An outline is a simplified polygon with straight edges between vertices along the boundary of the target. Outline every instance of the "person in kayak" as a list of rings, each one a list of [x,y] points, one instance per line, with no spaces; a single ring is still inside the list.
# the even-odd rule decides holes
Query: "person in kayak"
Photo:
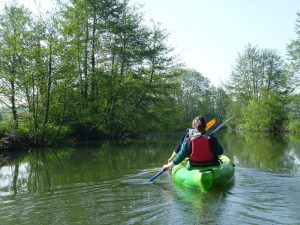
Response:
[[[184,138],[179,151],[174,157],[174,159],[172,159],[166,164],[163,167],[164,170],[167,170],[173,166],[178,164],[183,161],[187,157],[189,157],[189,166],[203,166],[218,165],[220,164],[219,159],[219,155],[223,155],[223,149],[216,138],[214,136],[210,136],[205,132],[206,122],[205,118],[203,116],[199,116],[194,119],[193,123],[193,127],[195,127],[195,133]]]

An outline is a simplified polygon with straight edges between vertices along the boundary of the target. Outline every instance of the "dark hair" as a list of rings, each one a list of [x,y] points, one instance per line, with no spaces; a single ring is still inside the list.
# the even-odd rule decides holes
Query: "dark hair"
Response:
[[[206,122],[205,117],[201,116],[197,116],[195,119],[195,124],[196,122],[195,126],[196,124],[196,129],[201,132],[205,131],[206,126]]]

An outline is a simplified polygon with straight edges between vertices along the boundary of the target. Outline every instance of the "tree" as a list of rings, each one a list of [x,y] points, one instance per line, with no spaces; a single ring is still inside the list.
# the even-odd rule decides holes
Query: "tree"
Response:
[[[291,90],[288,81],[289,75],[286,70],[284,61],[274,50],[268,49],[259,49],[248,44],[243,54],[239,54],[236,65],[233,69],[229,83],[225,86],[233,100],[228,109],[228,111],[232,111],[234,108],[236,114],[240,114],[242,117],[241,121],[245,123],[246,127],[252,129],[256,129],[265,128],[270,131],[281,130],[285,124],[287,119],[285,110],[288,103],[288,99],[287,97]],[[257,110],[258,114],[257,114],[252,110]],[[257,126],[263,124],[263,127]]]
[[[137,134],[156,127],[161,121],[165,121],[165,115],[161,114],[162,105],[167,105],[169,93],[174,85],[170,80],[170,74],[174,58],[170,55],[171,48],[167,46],[167,33],[155,24],[150,28],[143,25],[143,19],[137,8],[128,7],[128,1],[93,1],[81,0],[72,2],[63,10],[62,31],[67,46],[62,62],[69,74],[73,74],[74,80],[73,94],[78,97],[74,100],[73,105],[84,106],[80,113],[77,112],[75,121],[83,126],[114,136],[121,136],[129,134]]]
[[[291,41],[288,46],[287,48],[289,59],[289,67],[290,71],[293,75],[293,78],[290,83],[295,86],[296,89],[299,88],[300,82],[300,14],[298,11],[297,15],[296,26],[295,30],[297,37],[296,39]]]
[[[287,121],[286,105],[286,101],[283,96],[279,95],[275,93],[271,93],[264,95],[258,99],[254,98],[250,100],[249,104],[243,109],[242,114],[244,118],[244,127],[250,130],[260,131],[275,132],[282,131],[286,125]]]
[[[288,104],[288,109],[289,113],[288,116],[289,122],[289,126],[288,128],[290,132],[299,133],[300,127],[300,94],[294,94],[290,97],[291,99],[289,106]]]
[[[215,108],[215,90],[211,84],[209,80],[200,73],[194,70],[189,69],[179,68],[177,72],[179,87],[176,95],[176,99],[177,103],[180,107],[181,112],[181,122],[178,124],[186,124],[184,126],[190,125],[190,123],[195,116],[200,115],[204,115],[210,117],[217,115],[214,110]]]
[[[222,119],[225,118],[228,113],[228,107],[231,103],[231,99],[230,97],[222,87],[217,87],[219,88],[213,88],[213,97],[214,105],[212,113],[214,114],[214,117],[217,117]],[[229,113],[231,117],[232,114]]]
[[[291,96],[291,101],[289,105],[289,130],[293,132],[299,132],[300,126],[300,114],[299,109],[300,99],[299,95],[300,75],[300,14],[298,11],[297,15],[296,26],[295,32],[296,31],[297,38],[289,43],[288,48],[287,46],[289,64],[288,67],[289,73],[291,73],[292,77],[289,81],[290,85],[294,88],[294,92]]]
[[[234,98],[234,99],[239,101],[243,104],[246,104],[253,98],[259,99],[262,95],[262,94],[274,91],[278,93],[282,93],[288,91],[287,80],[287,74],[285,70],[285,65],[283,59],[277,54],[275,50],[267,49],[263,49],[261,50],[256,47],[254,47],[249,44],[246,48],[243,54],[239,54],[236,65],[233,69],[229,82],[226,86],[228,91]]]
[[[0,16],[0,87],[1,103],[8,107],[11,111],[13,120],[12,125],[14,131],[18,130],[18,108],[22,105],[24,97],[20,91],[20,87],[22,84],[22,78],[27,68],[26,59],[28,55],[28,50],[30,38],[30,26],[31,22],[30,13],[22,7],[18,7],[15,3],[9,6],[5,6],[4,10]]]

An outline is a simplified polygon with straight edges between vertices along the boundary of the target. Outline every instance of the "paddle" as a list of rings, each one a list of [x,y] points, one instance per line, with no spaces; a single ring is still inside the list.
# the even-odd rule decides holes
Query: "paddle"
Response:
[[[210,133],[210,137],[212,135],[222,128],[230,121],[235,117],[237,116],[235,115],[231,117],[218,126],[218,127],[211,132]]]
[[[161,169],[158,173],[149,179],[148,181],[151,182],[167,170]],[[213,119],[209,121],[206,126],[205,130],[207,130],[211,128],[216,122],[216,119]]]
[[[205,130],[209,130],[216,122],[216,119],[213,119],[209,121],[206,126]]]
[[[166,171],[163,169],[161,169],[158,173],[148,180],[150,182],[151,182],[159,176],[164,172]]]

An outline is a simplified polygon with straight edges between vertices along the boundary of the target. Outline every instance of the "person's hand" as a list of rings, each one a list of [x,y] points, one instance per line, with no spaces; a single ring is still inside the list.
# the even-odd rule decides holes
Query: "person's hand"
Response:
[[[170,162],[169,163],[164,165],[163,168],[163,170],[168,170],[174,165],[172,161]]]
[[[170,168],[169,167],[168,165],[170,164],[166,164],[165,165],[164,164],[162,168],[165,172],[166,171]]]
[[[172,158],[169,158],[167,162],[170,163],[172,160]]]

